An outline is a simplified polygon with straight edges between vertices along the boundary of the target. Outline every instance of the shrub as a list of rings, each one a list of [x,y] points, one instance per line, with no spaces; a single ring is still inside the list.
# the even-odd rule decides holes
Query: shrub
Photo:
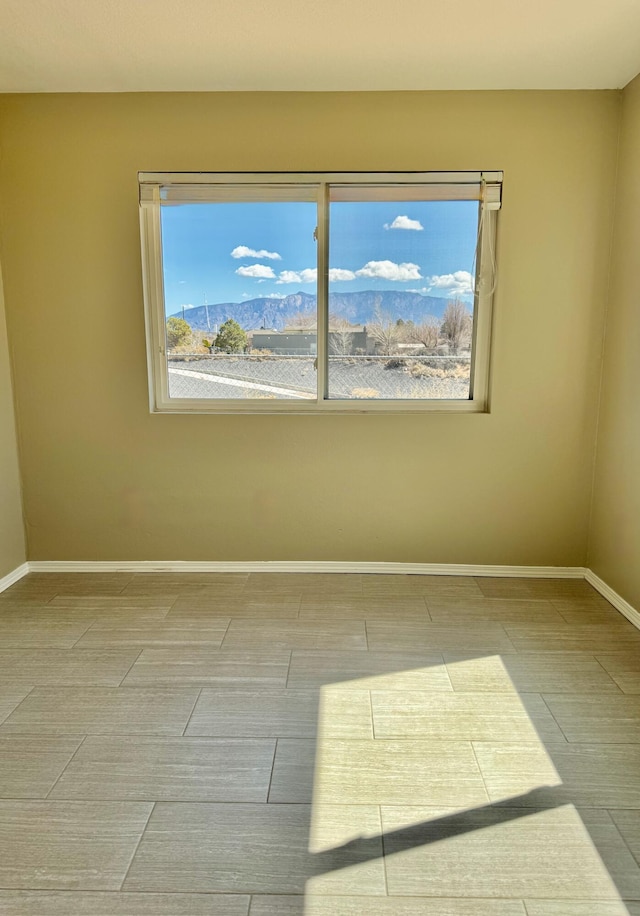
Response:
[[[414,378],[441,378],[445,377],[445,371],[442,369],[434,367],[418,362],[414,362],[409,367],[409,373]]]
[[[451,370],[451,374],[450,377],[455,378],[470,378],[470,362],[457,363]]]
[[[174,317],[170,317],[166,323],[166,329],[167,345],[169,349],[173,349],[179,346],[187,344],[191,340],[192,332],[190,325],[183,319]]]
[[[377,398],[380,393],[378,390],[371,388],[354,388],[351,392],[351,397],[358,399],[368,399]]]
[[[215,347],[227,353],[238,353],[242,352],[246,349],[248,342],[247,334],[239,324],[235,320],[230,318],[222,324],[215,340]]]
[[[458,379],[469,378],[470,374],[470,363],[466,362],[450,364],[443,366],[433,366],[420,362],[412,362],[409,367],[409,373],[414,378],[421,378]]]

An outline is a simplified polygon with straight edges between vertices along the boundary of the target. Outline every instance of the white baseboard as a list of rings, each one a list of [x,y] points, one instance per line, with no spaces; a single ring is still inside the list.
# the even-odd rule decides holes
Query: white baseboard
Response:
[[[585,579],[590,584],[610,603],[633,624],[636,628],[640,629],[640,612],[637,610],[616,592],[591,570],[587,569],[585,573]]]
[[[0,593],[7,589],[29,573],[30,571],[30,565],[25,562],[15,569],[0,579]]]
[[[456,576],[584,579],[635,626],[640,630],[640,613],[591,570],[583,567],[469,565],[457,564],[402,563],[388,562],[306,561],[58,561],[31,561],[22,565],[0,580],[0,593],[30,572],[71,573],[109,572],[196,572],[239,573],[258,572],[402,574]]]
[[[234,572],[238,573],[259,572],[401,574],[494,577],[554,578],[584,578],[586,571],[583,567],[465,565],[455,564],[402,563],[386,562],[310,561],[82,561],[31,561],[28,568],[33,572],[116,572],[120,571],[137,572]]]

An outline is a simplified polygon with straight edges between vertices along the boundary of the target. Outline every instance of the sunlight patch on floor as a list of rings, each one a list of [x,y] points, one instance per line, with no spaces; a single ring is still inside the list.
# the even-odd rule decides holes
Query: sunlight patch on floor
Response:
[[[309,851],[318,857],[319,873],[306,884],[306,916],[325,916],[328,901],[313,899],[318,894],[437,898],[517,899],[584,901],[606,901],[607,913],[628,912],[592,838],[597,834],[606,845],[606,832],[613,824],[607,812],[580,811],[558,791],[563,784],[553,760],[554,741],[567,747],[565,738],[541,698],[520,697],[499,654],[450,662],[450,668],[491,683],[491,690],[485,693],[415,688],[415,684],[425,684],[441,662],[427,668],[383,673],[321,687],[320,695]],[[372,899],[366,913],[396,913]],[[353,913],[345,900],[330,911]]]

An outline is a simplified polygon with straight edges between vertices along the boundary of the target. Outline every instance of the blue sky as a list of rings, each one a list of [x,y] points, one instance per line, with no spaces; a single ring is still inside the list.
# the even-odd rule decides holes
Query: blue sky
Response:
[[[262,297],[280,297],[301,291],[316,293],[316,244],[312,238],[317,219],[316,203],[265,203],[206,203],[162,207],[162,233],[166,315],[174,314],[182,308]],[[477,232],[478,204],[474,202],[332,202],[330,214],[330,290],[338,292],[390,289],[406,290],[447,298],[460,297],[469,302]]]

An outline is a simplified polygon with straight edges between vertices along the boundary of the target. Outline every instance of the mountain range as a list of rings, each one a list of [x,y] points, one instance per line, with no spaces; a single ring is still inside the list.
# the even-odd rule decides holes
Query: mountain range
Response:
[[[183,317],[194,330],[213,331],[229,318],[233,318],[246,330],[269,328],[281,330],[299,313],[315,315],[317,297],[301,291],[281,298],[258,298],[237,302],[228,302],[204,305],[177,312],[173,317]],[[385,290],[367,290],[358,292],[334,293],[329,294],[330,313],[346,319],[353,325],[365,325],[372,322],[376,311],[381,311],[395,320],[400,318],[419,324],[429,317],[441,318],[447,303],[447,299],[403,291]]]

